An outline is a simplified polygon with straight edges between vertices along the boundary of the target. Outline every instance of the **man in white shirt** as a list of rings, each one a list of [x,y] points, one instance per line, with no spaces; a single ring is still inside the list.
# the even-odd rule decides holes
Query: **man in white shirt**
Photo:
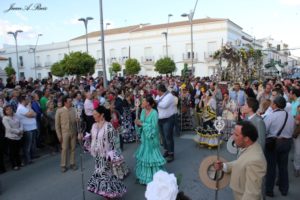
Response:
[[[176,111],[175,102],[175,97],[169,92],[164,84],[160,84],[158,87],[158,97],[156,98],[159,118],[158,125],[159,125],[160,133],[162,138],[163,146],[165,151],[164,154],[165,159],[166,157],[167,162],[172,162],[174,159],[174,142],[173,133],[176,115],[177,109]]]
[[[17,109],[16,114],[20,120],[23,126],[24,132],[23,136],[24,138],[23,151],[25,164],[29,164],[32,163],[32,158],[34,158],[36,149],[37,126],[36,117],[36,113],[31,109],[30,102],[29,98],[25,96],[20,96],[19,99],[19,103]]]
[[[267,134],[265,148],[265,153],[267,161],[266,190],[266,195],[272,197],[274,196],[273,189],[274,189],[276,174],[278,174],[279,179],[279,189],[282,195],[285,196],[287,195],[289,188],[288,163],[289,152],[290,152],[292,141],[292,136],[294,129],[295,122],[293,116],[289,113],[287,113],[284,109],[286,106],[286,102],[285,98],[281,96],[277,96],[272,102],[271,107],[273,111],[263,119],[266,125]],[[276,172],[278,166],[278,173]]]

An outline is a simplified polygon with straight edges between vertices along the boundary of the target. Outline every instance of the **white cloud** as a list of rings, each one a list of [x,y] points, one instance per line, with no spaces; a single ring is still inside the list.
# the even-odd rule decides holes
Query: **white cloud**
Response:
[[[37,34],[33,31],[33,27],[28,25],[22,24],[13,24],[5,20],[1,20],[0,18],[0,38],[2,38],[0,41],[2,43],[13,43],[14,41],[13,37],[12,36],[7,34],[7,32],[11,31],[13,32],[17,30],[23,30],[23,33],[21,33],[17,36],[24,39],[29,39],[29,40],[35,37],[36,37]]]
[[[22,12],[16,11],[15,14],[19,20],[20,19],[22,21],[27,22],[28,21],[28,17],[21,13]]]
[[[64,24],[67,25],[77,25],[83,23],[77,20],[81,17],[75,16],[71,18],[64,21]]]
[[[286,5],[294,5],[292,6],[296,5],[300,5],[300,0],[280,0],[280,3]]]

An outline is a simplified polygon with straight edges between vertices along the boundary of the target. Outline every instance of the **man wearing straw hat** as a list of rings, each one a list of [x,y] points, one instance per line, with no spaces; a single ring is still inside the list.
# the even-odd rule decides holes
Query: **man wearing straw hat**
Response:
[[[242,121],[237,123],[234,130],[234,140],[237,147],[241,149],[239,154],[238,159],[231,162],[224,163],[220,161],[215,162],[214,166],[216,170],[222,170],[226,173],[231,173],[230,186],[232,188],[235,200],[247,199],[256,200],[260,200],[262,197],[262,184],[263,178],[266,173],[266,160],[262,149],[260,145],[257,141],[258,135],[257,130],[251,122],[247,121]]]

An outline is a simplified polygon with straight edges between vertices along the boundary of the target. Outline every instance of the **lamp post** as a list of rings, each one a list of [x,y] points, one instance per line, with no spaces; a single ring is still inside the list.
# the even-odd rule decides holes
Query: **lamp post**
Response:
[[[168,57],[168,33],[167,32],[163,32],[161,33],[165,36],[166,48],[166,57]]]
[[[42,34],[38,34],[37,40],[34,48],[30,48],[30,51],[31,49],[34,55],[34,65],[35,75],[35,79],[37,79],[37,75],[36,72],[37,74],[36,67],[37,69],[36,60],[36,50],[38,42],[40,36],[42,36]]]
[[[180,16],[184,17],[188,17],[188,19],[190,23],[190,27],[191,43],[191,66],[193,74],[195,70],[194,67],[194,59],[193,44],[193,19],[194,15],[198,0],[197,0],[195,4],[194,10],[191,10],[189,14],[185,13],[184,13]]]
[[[86,50],[88,54],[88,34],[87,25],[89,20],[93,20],[93,18],[91,17],[85,17],[87,18],[82,18],[78,19],[78,21],[82,21],[84,23],[86,34],[85,33],[86,37]]]
[[[106,73],[105,56],[105,46],[104,44],[105,40],[104,35],[103,18],[103,11],[102,0],[99,0],[99,4],[100,18],[100,22],[101,38],[101,43],[102,55],[102,59],[103,75],[103,84],[104,88],[107,88],[107,77]]]
[[[17,37],[18,33],[22,33],[24,31],[20,30],[18,30],[14,32],[10,32],[6,33],[9,34],[13,35],[13,36],[15,40],[16,48],[16,55],[17,61],[16,59],[17,63],[17,73],[16,78],[18,82],[19,78],[19,61],[18,52]]]
[[[168,14],[168,17],[167,30],[166,32],[162,32],[162,33],[165,37],[166,45],[166,57],[168,57],[168,32],[170,17],[174,16],[172,14]]]
[[[108,22],[106,24],[106,28],[105,28],[107,31],[107,27],[112,24]]]
[[[194,65],[193,67],[194,62],[194,58],[193,45],[193,14],[195,14],[191,11],[190,10],[190,14],[187,14],[185,13],[180,16],[184,17],[188,17],[190,24],[190,29],[191,45],[191,66],[193,73],[194,71]]]

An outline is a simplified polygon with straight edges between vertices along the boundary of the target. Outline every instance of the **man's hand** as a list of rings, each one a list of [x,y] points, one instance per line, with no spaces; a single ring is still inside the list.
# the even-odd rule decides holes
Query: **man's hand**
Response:
[[[81,141],[83,140],[83,134],[81,133],[79,133],[77,137],[78,140]]]
[[[141,121],[137,119],[136,118],[135,123],[137,126],[141,126],[143,124],[140,122]]]
[[[223,162],[222,162],[218,160],[215,162],[214,163],[214,168],[218,171],[223,169]]]

